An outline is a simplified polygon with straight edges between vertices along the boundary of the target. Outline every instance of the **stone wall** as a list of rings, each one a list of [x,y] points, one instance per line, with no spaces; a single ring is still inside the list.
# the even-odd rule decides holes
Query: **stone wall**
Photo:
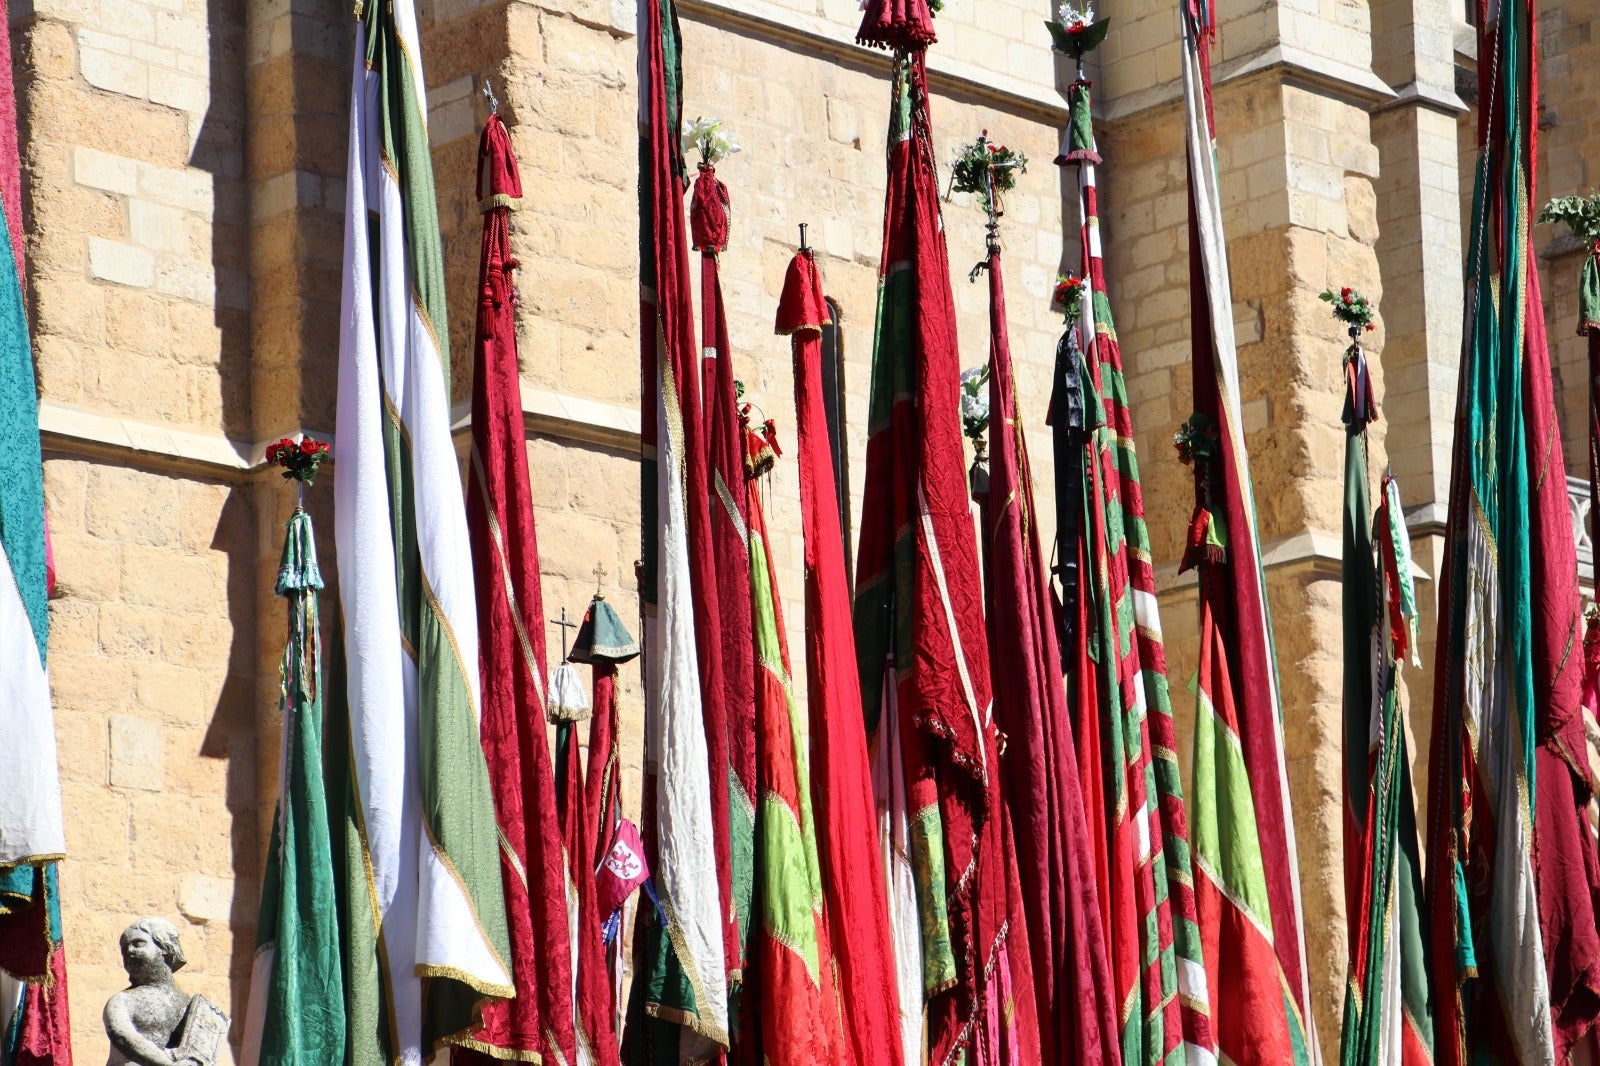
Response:
[[[48,498],[59,582],[52,608],[51,674],[55,694],[70,858],[61,875],[77,1052],[85,1062],[105,1055],[98,1006],[124,983],[116,937],[128,920],[151,912],[179,920],[189,958],[185,983],[240,1013],[251,953],[259,857],[255,681],[259,568],[257,498],[225,470],[242,462],[229,440],[250,438],[250,344],[240,11],[201,0],[39,0],[11,7],[25,176],[24,211]]]
[[[188,960],[184,985],[240,1012],[253,947],[254,893],[259,882],[255,724],[252,690],[257,564],[254,509],[250,497],[213,478],[104,462],[46,448],[47,489],[59,582],[52,613],[50,664],[57,714],[69,859],[61,868],[63,917],[71,978],[75,1047],[86,1060],[105,1053],[98,1008],[110,993],[126,985],[117,946],[121,929],[133,918],[156,913],[179,921]]]

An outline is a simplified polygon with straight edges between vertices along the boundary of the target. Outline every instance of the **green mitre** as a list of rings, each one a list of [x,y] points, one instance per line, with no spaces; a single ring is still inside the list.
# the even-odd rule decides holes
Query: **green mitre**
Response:
[[[593,664],[600,663],[622,664],[641,654],[638,645],[626,628],[618,615],[601,593],[597,593],[588,608],[568,658],[572,662]]]

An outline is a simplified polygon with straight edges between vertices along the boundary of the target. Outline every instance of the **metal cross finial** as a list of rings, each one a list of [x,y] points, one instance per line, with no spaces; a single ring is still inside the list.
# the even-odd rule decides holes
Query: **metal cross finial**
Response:
[[[491,114],[498,114],[499,101],[493,91],[491,81],[486,75],[482,81],[481,91],[486,99]]]
[[[608,573],[602,563],[598,563],[592,572],[596,578],[595,599],[604,599],[603,590],[603,582]]]
[[[565,662],[569,654],[568,635],[567,630],[580,628],[580,623],[569,622],[566,609],[563,605],[561,612],[561,617],[557,619],[549,619],[549,624],[561,627],[563,652],[561,661]]]

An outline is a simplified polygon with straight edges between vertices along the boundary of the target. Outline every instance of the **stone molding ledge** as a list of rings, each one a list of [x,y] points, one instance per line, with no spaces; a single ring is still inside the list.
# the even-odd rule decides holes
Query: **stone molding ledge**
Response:
[[[888,71],[892,59],[888,53],[856,44],[853,29],[816,15],[810,15],[764,0],[743,0],[736,5],[725,0],[678,0],[679,14],[717,25],[744,28],[766,39],[804,44],[810,50],[850,62],[866,69]],[[930,85],[985,100],[1019,114],[1028,114],[1063,126],[1071,119],[1062,90],[944,56],[932,49],[927,58]]]
[[[45,451],[93,457],[133,457],[144,465],[181,470],[200,470],[210,473],[244,473],[264,464],[265,441],[256,444],[208,433],[92,411],[50,401],[39,402],[40,440]],[[312,435],[322,438],[323,434],[311,429]]]
[[[745,0],[737,6],[725,0],[679,0],[679,12],[716,24],[746,28],[768,39],[795,42],[871,69],[887,69],[891,59],[886,53],[855,44],[852,30],[820,16],[807,15],[765,0]],[[1277,71],[1287,79],[1314,86],[1372,110],[1400,96],[1369,69],[1313,54],[1292,46],[1279,44],[1218,66],[1213,82],[1218,86]],[[1061,124],[1071,119],[1063,98],[1068,75],[1059,87],[1047,86],[949,58],[933,49],[928,56],[930,83]],[[1122,97],[1095,99],[1095,118],[1110,125],[1181,102],[1181,83],[1176,80]],[[1460,102],[1453,97],[1430,102],[1447,108]]]
[[[1286,82],[1312,87],[1370,110],[1396,98],[1398,94],[1369,69],[1316,55],[1289,45],[1277,44],[1256,53],[1231,60],[1216,67],[1213,82],[1216,88],[1266,75],[1276,75]],[[1108,100],[1102,97],[1096,108],[1096,118],[1107,124],[1118,124],[1164,108],[1180,106],[1182,98],[1181,80],[1174,80],[1164,84]]]
[[[1372,107],[1372,114],[1377,114],[1407,105],[1425,108],[1453,117],[1466,113],[1471,108],[1456,92],[1424,83],[1414,81],[1399,88],[1394,99],[1382,102]]]
[[[262,441],[243,441],[229,437],[92,411],[50,401],[40,401],[39,420],[42,444],[47,452],[124,461],[133,460],[150,468],[198,472],[212,476],[241,477],[266,469],[265,447],[282,436],[303,432],[331,442],[334,435],[314,427],[296,427]],[[525,432],[626,452],[636,452],[640,446],[640,413],[636,409],[521,384]],[[470,402],[452,408],[452,434],[463,439],[471,432]]]
[[[526,432],[568,441],[586,443],[616,450],[638,452],[641,446],[641,415],[639,409],[534,387],[522,382],[521,397]],[[452,431],[458,438],[471,432],[470,401],[452,406]]]
[[[1541,258],[1548,260],[1561,259],[1575,254],[1588,252],[1590,248],[1589,243],[1564,230],[1552,238],[1538,253]]]
[[[1262,567],[1267,571],[1290,567],[1307,570],[1314,576],[1337,578],[1342,577],[1342,535],[1318,530],[1305,530],[1270,543],[1262,550]],[[1179,575],[1176,563],[1157,567],[1156,582],[1158,594],[1163,595],[1180,589],[1196,587],[1199,575],[1193,570]],[[1432,577],[1412,559],[1412,577],[1415,582],[1428,582]]]

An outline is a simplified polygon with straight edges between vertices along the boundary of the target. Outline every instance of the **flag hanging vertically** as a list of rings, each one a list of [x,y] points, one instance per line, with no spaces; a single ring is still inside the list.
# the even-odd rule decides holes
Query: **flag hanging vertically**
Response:
[[[549,716],[556,726],[555,790],[564,851],[568,931],[570,939],[573,1023],[578,1052],[577,1062],[583,1066],[621,1066],[616,1021],[616,1005],[599,904],[595,865],[591,861],[594,831],[586,816],[586,786],[576,724],[591,716],[592,710],[570,658],[553,672],[550,683]]]
[[[745,985],[745,1011],[760,1018],[760,1027],[737,1035],[735,1049],[738,1058],[771,1066],[808,1066],[812,1063],[851,1063],[839,1016],[843,1005],[836,987],[836,971],[826,921],[809,762],[804,745],[805,733],[793,695],[788,644],[760,491],[760,476],[753,471],[746,485],[754,633],[757,664],[758,800],[756,915],[749,937],[750,978]],[[742,425],[742,457],[766,446],[755,432]]]
[[[837,967],[845,1046],[837,1050],[833,1061],[860,1066],[906,1066],[908,1058],[920,1063],[922,1015],[920,975],[904,989],[912,1004],[902,1005],[892,938],[916,945],[918,934],[915,911],[891,915],[886,903],[883,863],[878,850],[871,770],[864,726],[836,484],[822,391],[821,336],[830,316],[814,257],[805,251],[790,261],[774,329],[790,336],[793,349],[799,473],[806,584],[806,657],[809,730],[814,774],[808,784],[815,802],[822,893],[827,909],[827,935]]]
[[[535,1055],[572,1061],[577,1052],[572,995],[573,970],[563,849],[545,723],[547,710],[544,608],[522,412],[515,327],[515,261],[510,244],[510,212],[520,206],[522,189],[508,129],[492,109],[479,140],[477,191],[483,220],[476,325],[467,524],[474,568],[483,696],[481,733],[498,824],[498,874],[504,894],[516,998],[488,1005],[456,1058],[467,1063]]]
[[[557,817],[563,840],[568,840],[572,821],[582,816],[585,787],[582,771],[583,764],[576,726],[591,717],[591,705],[570,658],[563,660],[551,674],[546,705],[547,719],[555,728],[554,786]]]
[[[1584,257],[1580,273],[1578,334],[1586,337],[1587,343],[1590,387],[1587,391],[1589,414],[1589,472],[1591,505],[1600,500],[1600,238],[1594,239]],[[1591,583],[1600,589],[1600,553],[1594,553]]]
[[[1587,392],[1589,423],[1588,473],[1591,514],[1600,513],[1600,228],[1593,219],[1586,217],[1594,194],[1589,197],[1559,197],[1546,204],[1537,222],[1566,222],[1573,235],[1588,244],[1581,264],[1578,291],[1578,334],[1587,338],[1589,385]],[[1583,699],[1583,721],[1587,738],[1586,753],[1591,785],[1587,811],[1591,833],[1600,833],[1600,797],[1594,794],[1595,783],[1600,782],[1600,608],[1591,603],[1586,612]],[[1594,553],[1591,586],[1596,588],[1596,575],[1600,575],[1600,553]]]
[[[1600,513],[1600,237],[1596,237],[1583,261],[1579,289],[1580,319],[1578,331],[1587,337],[1589,381],[1589,472],[1591,515]],[[1587,811],[1591,835],[1600,835],[1600,772],[1600,607],[1591,605],[1586,613],[1583,718],[1587,740],[1586,752],[1590,781],[1590,794]],[[1591,589],[1600,589],[1600,553],[1592,553]]]
[[[592,668],[590,728],[586,769],[584,773],[584,819],[591,835],[590,868],[597,868],[605,857],[622,816],[620,737],[616,696],[617,667],[638,657],[639,647],[598,587],[576,635],[568,657],[570,662],[589,664]]]
[[[701,406],[708,425],[701,433],[709,455],[708,497],[702,501],[710,520],[710,549],[716,564],[708,569],[717,584],[717,625],[721,648],[723,715],[728,763],[721,775],[727,778],[728,858],[731,895],[726,902],[734,922],[734,947],[729,957],[731,1037],[744,1047],[746,1034],[754,1036],[762,1022],[743,1008],[740,991],[751,924],[756,832],[756,681],[744,471],[744,447],[719,270],[720,254],[727,246],[730,230],[728,191],[716,176],[715,164],[726,157],[729,141],[715,120],[697,120],[685,135],[685,150],[692,140],[703,158],[693,187],[690,220],[692,242],[701,255]]]
[[[1379,512],[1374,516],[1370,499],[1366,429],[1378,416],[1365,354],[1358,340],[1362,321],[1351,326],[1352,344],[1346,354],[1346,456],[1343,547],[1345,831],[1344,850],[1350,957],[1341,1038],[1341,1062],[1347,1066],[1425,1066],[1432,1062],[1432,1013],[1422,900],[1422,881],[1410,760],[1399,695],[1399,673],[1408,651],[1416,664],[1416,602],[1412,586],[1410,545],[1394,479],[1383,477]]]
[[[884,238],[873,362],[866,472],[854,616],[864,713],[870,732],[881,730],[885,674],[896,669],[899,731],[908,802],[909,839],[921,928],[928,1059],[935,1066],[1038,1060],[1032,989],[1012,997],[1008,937],[1026,941],[1025,923],[1011,920],[1014,889],[1001,793],[997,730],[992,718],[981,584],[960,439],[956,331],[930,123],[924,46],[932,37],[931,17],[923,0],[872,0],[857,39],[894,49]]]
[[[1196,877],[1196,911],[1203,943],[1219,1057],[1222,1061],[1257,1064],[1310,1062],[1304,1031],[1275,949],[1271,907],[1252,780],[1243,756],[1240,720],[1231,663],[1220,621],[1229,607],[1224,577],[1219,571],[1231,545],[1216,523],[1216,457],[1189,443],[1200,498],[1185,563],[1200,566],[1200,652],[1195,688],[1197,700],[1194,746],[1192,814]],[[1214,441],[1219,432],[1208,421],[1200,434]],[[1213,534],[1208,542],[1200,543],[1196,530]]]
[[[0,235],[0,406],[0,738],[0,876],[0,1061],[19,1066],[71,1066],[65,948],[62,944],[57,865],[65,850],[55,731],[47,672],[49,568],[37,392],[23,291],[24,266],[17,128],[9,41],[0,41]]]
[[[726,740],[721,728],[720,645],[696,624],[716,589],[710,570],[708,465],[699,397],[679,143],[681,83],[678,28],[672,0],[641,0],[638,17],[640,60],[640,184],[643,600],[645,619],[645,773],[642,832],[660,906],[639,906],[634,938],[635,962],[623,1058],[633,1066],[711,1058],[730,1043],[726,952],[731,939],[728,906]]]
[[[1592,1044],[1600,1014],[1600,931],[1596,927],[1597,860],[1583,814],[1590,787],[1581,709],[1582,664],[1576,555],[1555,412],[1537,269],[1532,258],[1530,207],[1537,156],[1536,26],[1532,0],[1520,0],[1480,10],[1478,170],[1470,235],[1467,312],[1440,606],[1430,779],[1428,884],[1436,999],[1436,1052],[1440,1063],[1482,1061],[1567,1062],[1581,1044]]]
[[[305,1062],[343,1062],[346,1037],[345,1001],[329,815],[323,768],[323,703],[318,594],[324,583],[317,563],[311,516],[298,506],[288,525],[275,591],[288,599],[288,635],[280,667],[280,710],[284,718],[277,805],[267,851],[242,1058],[243,1066],[296,1066]]]
[[[1188,824],[1180,776],[1151,546],[1145,516],[1132,417],[1103,262],[1090,86],[1081,74],[1070,89],[1071,123],[1058,161],[1077,166],[1082,278],[1062,278],[1056,299],[1070,320],[1057,352],[1051,414],[1057,461],[1058,517],[1067,670],[1078,705],[1076,735],[1085,808],[1097,838],[1094,849],[1117,1013],[1122,1061],[1160,1061],[1181,1050],[1188,1061],[1209,1061],[1216,1051],[1197,915]],[[1050,27],[1077,58],[1104,24]]]
[[[990,355],[988,371],[989,484],[980,498],[985,547],[987,628],[996,723],[1007,739],[1003,787],[1013,825],[1021,894],[1031,956],[1021,961],[1031,969],[1043,1062],[1112,1063],[1119,1061],[1118,1002],[1114,999],[1099,900],[1100,894],[1061,669],[1061,653],[1039,537],[1030,466],[1009,344],[994,167],[984,167],[990,217],[987,256],[990,320]]]
[[[581,868],[598,884],[598,874],[611,849],[622,820],[620,739],[616,690],[618,666],[638,657],[640,649],[598,586],[569,652],[569,662],[587,663],[592,667],[590,728],[587,761],[582,777],[583,803],[578,816],[583,820],[590,851],[583,857],[569,850],[569,861],[576,877]],[[619,963],[622,917],[620,905],[610,914],[597,903],[597,916],[601,925],[612,1042],[620,1037],[622,970]],[[595,971],[580,961],[580,1003]],[[604,570],[597,567],[597,578],[603,577]]]
[[[1247,925],[1267,943],[1260,959],[1231,951],[1224,961],[1207,954],[1208,971],[1228,974],[1229,984],[1210,984],[1212,1016],[1220,1054],[1267,1053],[1267,1033],[1280,1033],[1275,1003],[1248,1000],[1252,980],[1282,988],[1284,1021],[1297,1053],[1319,1062],[1305,953],[1298,857],[1284,749],[1278,675],[1243,424],[1226,245],[1215,146],[1210,47],[1215,34],[1215,8],[1201,0],[1182,0],[1182,66],[1187,140],[1194,403],[1216,448],[1196,463],[1200,508],[1216,518],[1214,529],[1227,543],[1206,545],[1201,573],[1202,659],[1196,735],[1196,776],[1190,811],[1195,827],[1198,909],[1208,950],[1221,932],[1218,923]],[[1257,974],[1254,967],[1276,957],[1276,972]],[[1201,786],[1200,756],[1213,762]],[[1250,966],[1250,973],[1234,974],[1235,966]]]
[[[361,854],[351,865],[346,960],[349,1053],[355,1060],[419,1064],[441,1041],[466,1037],[484,999],[514,995],[494,800],[480,734],[478,623],[466,516],[451,429],[444,278],[415,13],[411,0],[363,4],[355,35],[346,206],[337,426],[336,534],[347,675],[350,757],[347,769]]]

